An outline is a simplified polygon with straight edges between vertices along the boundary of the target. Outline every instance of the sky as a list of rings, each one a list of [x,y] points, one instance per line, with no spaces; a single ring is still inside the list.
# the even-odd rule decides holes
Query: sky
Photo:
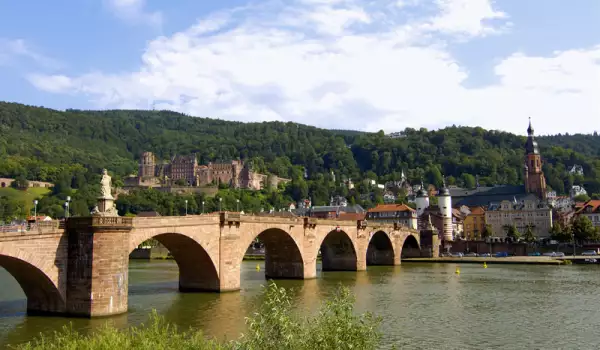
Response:
[[[525,134],[530,117],[537,134],[600,132],[600,0],[319,0],[52,0],[0,0],[0,100],[59,109],[169,109],[195,116],[250,122],[263,121],[292,121],[326,128],[394,132],[409,127],[435,129],[453,125],[474,126]]]

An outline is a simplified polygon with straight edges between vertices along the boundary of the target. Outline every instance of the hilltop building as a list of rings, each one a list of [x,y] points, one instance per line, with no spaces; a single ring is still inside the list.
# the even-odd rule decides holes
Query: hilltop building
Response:
[[[183,183],[187,186],[194,186],[199,187],[211,185],[226,184],[234,188],[240,188],[258,190],[263,189],[268,185],[276,187],[280,183],[290,180],[258,173],[252,169],[251,163],[245,163],[240,160],[233,160],[227,163],[209,163],[205,165],[199,165],[196,154],[186,156],[176,155],[171,158],[169,162],[158,162],[152,152],[143,152],[140,158],[138,176],[128,180],[128,185],[146,186],[151,187],[170,186]]]

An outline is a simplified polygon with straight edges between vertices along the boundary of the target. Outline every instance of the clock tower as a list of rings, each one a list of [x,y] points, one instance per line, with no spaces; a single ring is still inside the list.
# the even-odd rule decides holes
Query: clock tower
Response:
[[[526,192],[536,194],[541,199],[546,199],[546,182],[544,174],[542,170],[542,161],[538,145],[534,138],[534,130],[531,124],[531,120],[530,118],[528,130],[528,137],[525,146],[526,153],[525,157],[524,176],[525,188]]]

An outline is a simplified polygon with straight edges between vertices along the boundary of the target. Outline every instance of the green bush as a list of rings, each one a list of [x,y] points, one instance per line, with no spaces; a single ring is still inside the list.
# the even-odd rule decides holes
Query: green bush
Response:
[[[37,339],[17,348],[22,349],[59,349],[71,350],[88,349],[92,350],[111,349],[225,349],[230,350],[343,349],[376,349],[381,337],[379,330],[380,319],[368,313],[359,316],[354,313],[354,298],[347,288],[340,287],[332,298],[324,303],[317,315],[309,317],[300,317],[293,309],[290,296],[284,288],[280,288],[271,281],[265,291],[265,299],[258,311],[247,319],[248,330],[238,340],[220,343],[205,338],[201,332],[192,330],[185,332],[179,331],[176,326],[169,324],[153,310],[148,326],[133,327],[123,331],[116,329],[110,325],[105,326],[91,335],[84,336],[67,327],[49,337],[41,336]]]

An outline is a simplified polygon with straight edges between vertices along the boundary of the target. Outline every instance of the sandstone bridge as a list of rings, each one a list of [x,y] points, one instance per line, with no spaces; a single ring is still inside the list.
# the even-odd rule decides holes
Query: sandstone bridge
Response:
[[[322,271],[364,271],[368,265],[400,265],[402,255],[410,251],[412,256],[420,254],[420,237],[417,231],[394,225],[374,225],[365,221],[343,221],[308,218],[292,218],[253,216],[222,212],[215,215],[146,218],[96,217],[69,218],[63,228],[58,222],[24,233],[0,233],[0,266],[6,269],[18,282],[26,295],[28,314],[62,314],[86,317],[105,316],[127,312],[129,254],[145,240],[154,238],[168,248],[179,267],[179,291],[210,291],[219,292],[240,290],[241,261],[249,245],[257,238],[265,244],[265,274],[267,278],[308,279],[317,277],[317,260],[320,251]]]

